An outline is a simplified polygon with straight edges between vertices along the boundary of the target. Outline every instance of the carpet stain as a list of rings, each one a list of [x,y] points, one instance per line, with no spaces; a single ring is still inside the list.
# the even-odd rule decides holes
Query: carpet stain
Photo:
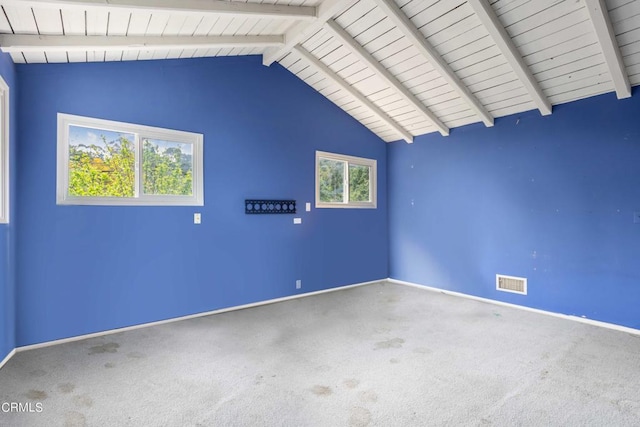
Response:
[[[117,343],[116,343],[110,342],[112,343],[108,343],[101,345],[94,346],[89,349],[89,355],[108,353],[116,353],[118,348],[121,346]]]
[[[73,401],[76,406],[81,407],[92,407],[93,405],[93,399],[87,395],[85,394],[83,395],[78,395],[73,397]]]
[[[622,399],[620,400],[612,400],[611,403],[613,404],[620,410],[627,412],[637,413],[640,409],[640,402],[634,401],[632,400]]]
[[[372,390],[366,390],[368,391],[363,391],[359,393],[359,399],[363,402],[368,402],[373,403],[378,401],[378,395]]]
[[[395,358],[393,358],[388,361],[393,364],[397,364],[400,363],[400,360]]]
[[[58,385],[58,390],[63,393],[71,393],[75,388],[75,384],[71,383],[64,383]]]
[[[352,407],[349,422],[350,427],[364,427],[370,424],[372,419],[371,412],[365,408],[359,407]]]
[[[38,369],[30,372],[29,375],[33,377],[41,377],[47,374],[48,373],[44,370],[42,369]]]
[[[332,394],[332,391],[330,387],[326,386],[319,385],[315,385],[311,390],[315,395],[320,396],[328,396]]]
[[[47,399],[48,396],[46,392],[39,390],[30,389],[25,395],[28,399],[33,400],[42,400]]]
[[[359,381],[355,379],[345,379],[343,383],[347,388],[352,389],[356,388],[359,384]]]
[[[501,317],[502,315],[500,313],[494,312],[493,315],[497,317]]]
[[[81,413],[73,411],[65,412],[65,420],[64,427],[86,427],[86,417]]]
[[[485,418],[482,418],[480,421],[481,425],[491,425],[492,423],[491,421]]]
[[[113,368],[116,366],[114,363],[109,362],[104,364],[104,367],[108,369]]]
[[[429,354],[433,352],[431,349],[424,347],[418,347],[413,350],[414,353],[425,354]]]
[[[540,379],[543,380],[547,378],[549,373],[548,370],[543,370],[540,374]]]
[[[144,354],[139,352],[132,352],[127,354],[127,357],[131,358],[140,359],[148,357]]]
[[[382,349],[397,348],[401,348],[403,343],[405,342],[405,340],[401,338],[396,337],[388,340],[379,342],[375,344],[375,350]]]

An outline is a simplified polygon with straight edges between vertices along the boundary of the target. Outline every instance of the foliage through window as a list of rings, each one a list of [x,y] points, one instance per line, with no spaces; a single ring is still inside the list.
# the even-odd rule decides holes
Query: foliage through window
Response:
[[[202,135],[198,134],[84,117],[58,114],[58,204],[137,205],[203,205],[202,162]]]
[[[321,208],[376,208],[377,168],[376,160],[317,151],[316,156],[316,207]]]

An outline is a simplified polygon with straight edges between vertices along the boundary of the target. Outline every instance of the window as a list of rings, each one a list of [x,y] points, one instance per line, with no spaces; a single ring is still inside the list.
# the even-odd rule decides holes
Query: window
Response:
[[[75,205],[203,205],[203,135],[199,134],[58,113],[58,126],[57,203]]]
[[[317,151],[316,156],[316,208],[376,208],[377,179],[376,160]]]
[[[0,76],[0,223],[8,223],[9,221],[9,143],[9,88],[5,81]]]

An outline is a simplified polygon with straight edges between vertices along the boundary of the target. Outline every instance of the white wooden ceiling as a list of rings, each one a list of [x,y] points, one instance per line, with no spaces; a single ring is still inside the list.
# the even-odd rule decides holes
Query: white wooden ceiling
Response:
[[[619,99],[631,96],[631,86],[640,84],[640,0],[243,0],[231,1],[201,0],[0,0],[0,49],[10,53],[15,63],[39,63],[138,60],[240,55],[263,55],[264,65],[281,64],[388,142],[401,139],[411,142],[415,136],[436,131],[447,136],[450,129],[479,121],[492,127],[494,118],[534,109],[551,115],[553,105],[615,91]]]

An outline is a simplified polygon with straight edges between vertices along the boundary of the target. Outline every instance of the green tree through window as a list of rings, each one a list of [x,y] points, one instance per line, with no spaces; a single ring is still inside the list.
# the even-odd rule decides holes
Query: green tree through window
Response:
[[[376,208],[376,160],[317,151],[316,156],[316,207],[343,207]]]
[[[322,158],[319,161],[320,200],[327,203],[343,201],[344,183],[344,170],[345,162]]]
[[[107,141],[106,135],[100,135],[101,144],[83,144],[69,145],[69,194],[75,196],[128,197],[133,197],[135,189],[135,153],[132,141],[134,135],[120,135],[116,141]]]
[[[100,135],[101,145],[93,144],[89,145],[81,144],[69,146],[69,194],[75,196],[126,197],[133,197],[135,190],[135,152],[132,140],[134,135],[124,135],[113,141],[107,141],[106,135]],[[148,139],[143,140],[143,182],[145,194],[162,195],[192,195],[192,155],[182,152],[183,146],[189,145]],[[162,145],[173,145],[166,148]]]
[[[189,145],[148,139],[143,139],[143,181],[145,194],[162,195],[192,195],[192,156],[188,153],[183,153],[182,149]],[[169,145],[166,149],[163,145]]]
[[[351,202],[370,202],[370,170],[369,166],[349,164],[349,197]]]
[[[203,161],[202,152],[203,138],[201,134],[70,115],[59,113],[58,118],[59,135],[58,146],[57,200],[59,204],[119,205],[203,205]]]

